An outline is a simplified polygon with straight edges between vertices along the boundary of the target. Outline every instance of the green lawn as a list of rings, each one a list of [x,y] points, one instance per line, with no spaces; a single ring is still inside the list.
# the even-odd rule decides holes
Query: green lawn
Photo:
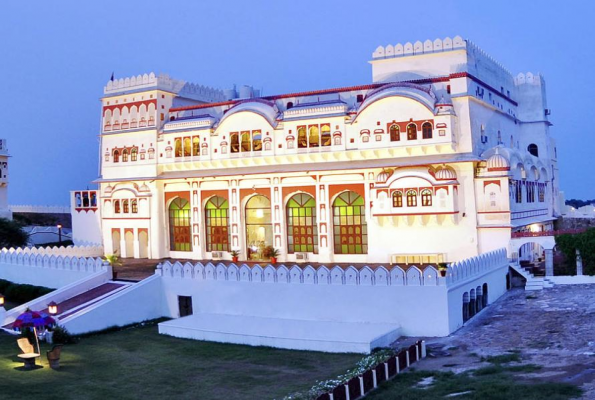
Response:
[[[159,335],[156,326],[148,326],[84,338],[77,344],[64,346],[60,371],[52,371],[44,358],[44,368],[30,371],[21,370],[22,363],[18,361],[16,338],[4,333],[0,333],[0,399],[147,399],[278,399],[291,392],[308,389],[319,380],[333,378],[351,368],[363,356],[356,354],[333,354],[284,350],[194,341]],[[48,349],[48,345],[42,344],[42,354]]]

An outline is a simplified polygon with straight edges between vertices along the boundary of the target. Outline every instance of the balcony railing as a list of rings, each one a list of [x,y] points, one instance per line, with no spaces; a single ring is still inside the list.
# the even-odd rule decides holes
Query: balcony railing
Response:
[[[565,230],[553,230],[549,231],[529,232],[512,232],[511,237],[514,238],[537,237],[551,236],[555,236],[565,234],[577,234],[582,233],[586,231],[586,229],[567,229]]]

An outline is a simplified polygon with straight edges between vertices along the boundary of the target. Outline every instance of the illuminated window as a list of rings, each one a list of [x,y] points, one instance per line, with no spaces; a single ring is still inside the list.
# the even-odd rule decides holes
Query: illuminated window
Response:
[[[214,196],[207,201],[205,208],[205,220],[206,242],[206,251],[229,251],[229,208],[227,200],[219,196]]]
[[[412,123],[407,126],[407,139],[410,140],[417,140],[417,128],[415,124]]]
[[[417,193],[413,190],[409,190],[406,195],[407,199],[407,206],[410,207],[416,207],[417,205]]]
[[[174,251],[191,251],[191,240],[190,217],[190,205],[187,200],[180,198],[175,198],[169,206],[169,219],[170,241],[170,249]]]
[[[252,132],[252,147],[253,151],[261,151],[262,149],[262,135],[260,130],[257,130]]]
[[[231,153],[236,153],[240,152],[239,137],[239,136],[238,132],[232,132],[230,135]]]
[[[137,161],[138,149],[139,148],[135,148],[137,147],[131,149],[131,161]]]
[[[308,147],[306,131],[306,127],[304,126],[300,126],[297,128],[297,132],[298,148],[306,148]]]
[[[115,200],[114,203],[114,213],[118,214],[121,213],[120,202],[119,200]]]
[[[333,203],[334,250],[336,254],[367,254],[367,225],[365,219],[365,206],[364,199],[356,193],[351,191],[347,191],[339,195]]]
[[[191,138],[189,137],[185,137],[183,140],[183,145],[184,143],[183,149],[183,153],[184,157],[188,157],[191,156],[192,152],[192,145]]]
[[[286,207],[287,219],[287,231],[288,253],[301,252],[309,252],[318,253],[318,242],[316,212],[316,203],[313,197],[307,194],[300,193],[291,197],[288,202]]]
[[[196,136],[195,135],[192,139],[192,155],[195,156],[199,156],[200,154],[200,138]]]
[[[134,200],[131,200],[131,210],[134,214],[138,213],[138,203],[136,199],[132,199]]]
[[[128,160],[128,156],[129,154],[127,149],[124,149],[122,152],[122,160],[123,162],[127,162]]]
[[[322,125],[321,126],[321,146],[325,147],[327,146],[331,146],[332,142],[331,131],[330,124],[324,124]]]
[[[249,152],[252,150],[251,143],[252,145],[251,136],[251,132],[249,131],[244,131],[242,132],[241,133],[241,151],[244,152]]]
[[[308,135],[309,142],[309,147],[319,147],[320,141],[319,133],[319,129],[317,125],[315,125],[309,127],[309,137]]]
[[[427,189],[424,189],[421,193],[421,198],[422,206],[432,206],[432,194],[431,190]]]
[[[182,144],[182,139],[180,138],[176,138],[175,141],[175,157],[182,157],[183,153]]]
[[[392,193],[392,201],[393,207],[402,207],[403,205],[403,195],[401,191],[397,191]]]
[[[123,212],[125,213],[129,213],[129,202],[128,200],[124,200],[122,201],[123,207]]]
[[[431,139],[432,137],[432,127],[431,123],[427,122],[425,122],[422,126],[422,138],[425,139]]]
[[[113,162],[115,163],[119,162],[120,154],[119,150],[114,150],[113,155]]]
[[[400,130],[398,125],[394,124],[390,126],[389,131],[390,135],[390,139],[392,142],[401,140],[400,139]]]

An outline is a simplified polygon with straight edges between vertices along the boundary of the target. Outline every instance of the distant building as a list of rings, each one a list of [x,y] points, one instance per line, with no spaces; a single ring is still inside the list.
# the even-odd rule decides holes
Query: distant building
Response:
[[[544,78],[524,72],[514,76],[471,42],[458,38],[376,48],[372,56],[372,84],[261,97],[252,87],[221,91],[153,74],[107,82],[102,100],[100,190],[73,192],[74,232],[103,241],[106,252],[136,258],[231,259],[230,251],[239,251],[240,260],[263,260],[263,247],[278,248],[280,262],[308,261],[326,263],[452,262],[504,247],[512,254],[519,250],[510,238],[516,233],[530,230],[549,231],[558,214],[558,170],[555,142],[551,136]]]

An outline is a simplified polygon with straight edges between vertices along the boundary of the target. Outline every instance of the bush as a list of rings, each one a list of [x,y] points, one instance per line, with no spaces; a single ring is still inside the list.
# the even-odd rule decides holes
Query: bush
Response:
[[[53,337],[52,339],[54,344],[72,344],[76,343],[76,338],[72,335],[69,333],[67,329],[58,325],[53,330]]]
[[[19,247],[23,247],[27,245],[28,238],[28,234],[22,230],[22,226],[18,222],[9,220],[4,218],[0,218],[0,248],[8,248],[12,247],[15,248]]]
[[[559,250],[563,252],[566,258],[566,262],[569,268],[576,272],[576,250],[579,249],[583,263],[583,272],[587,275],[595,275],[595,228],[592,228],[582,233],[573,235],[567,234],[556,236],[556,244]]]
[[[25,284],[17,284],[4,280],[0,280],[0,293],[4,294],[7,301],[18,304],[22,304],[30,301],[47,294],[54,290],[46,287],[36,286]]]

